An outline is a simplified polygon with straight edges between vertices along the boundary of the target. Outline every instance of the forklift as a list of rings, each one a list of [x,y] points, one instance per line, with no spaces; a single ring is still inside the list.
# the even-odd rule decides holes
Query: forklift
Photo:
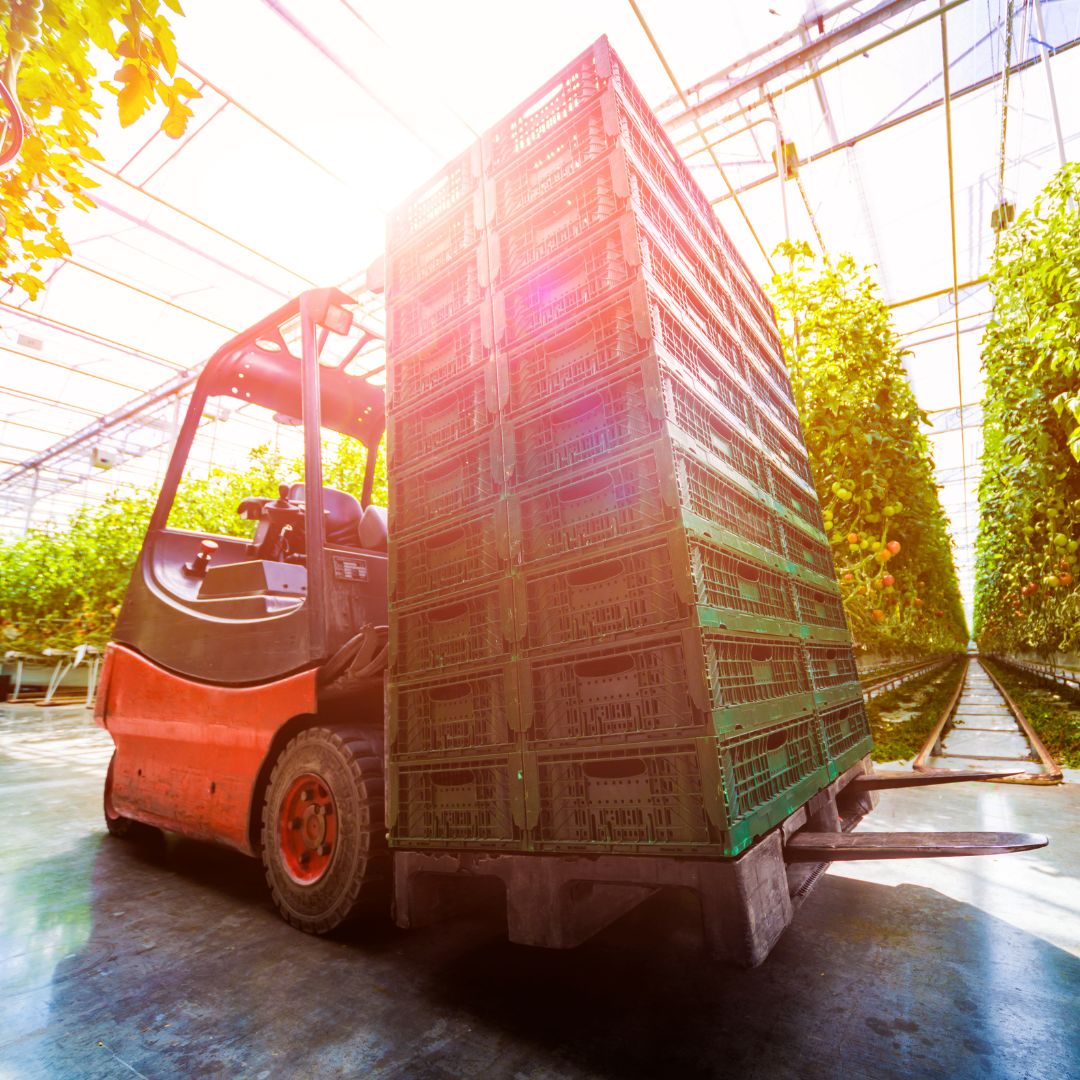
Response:
[[[113,836],[136,837],[156,828],[226,845],[261,860],[271,895],[282,917],[300,930],[322,935],[367,913],[394,911],[399,926],[419,925],[442,906],[411,886],[413,871],[430,879],[446,869],[507,876],[511,940],[556,947],[576,945],[659,887],[647,856],[558,857],[523,854],[460,856],[389,850],[385,824],[385,694],[388,647],[388,511],[372,502],[376,461],[385,426],[385,395],[376,370],[354,375],[348,368],[375,333],[353,323],[354,298],[335,288],[309,291],[226,343],[207,363],[195,385],[103,667],[94,716],[116,744],[103,789],[106,825]],[[1000,777],[1004,774],[971,771],[871,772],[866,758],[739,857],[727,860],[665,860],[702,891],[706,876],[720,874],[713,940],[738,939],[730,955],[751,965],[760,962],[829,862],[837,860],[988,854],[1042,847],[1045,836],[996,833],[850,833],[883,789]],[[196,534],[167,524],[181,477],[210,400],[223,396],[267,408],[281,421],[303,425],[303,482],[281,481],[278,498],[244,497],[236,512],[255,526],[252,538]],[[353,438],[367,450],[359,494],[322,486],[321,446],[323,430]],[[288,343],[299,319],[299,356]],[[636,893],[615,897],[621,880]]]
[[[115,746],[105,782],[104,805],[107,830],[118,837],[161,828],[261,856],[272,897],[285,920],[306,932],[325,933],[372,906],[386,907],[391,865],[383,822],[383,678],[387,654],[387,510],[371,502],[376,461],[385,426],[384,392],[371,371],[357,376],[345,370],[374,333],[362,329],[337,365],[320,362],[330,334],[343,339],[351,332],[353,298],[334,288],[307,292],[231,340],[208,361],[195,386],[106,657],[95,705],[95,719],[111,733]],[[167,525],[183,470],[210,399],[226,396],[270,409],[280,421],[304,425],[304,473],[302,483],[281,482],[278,498],[247,497],[236,513],[255,525],[253,538],[201,535]],[[367,451],[360,495],[322,487],[321,442],[323,429],[356,439]],[[285,333],[299,317],[302,360],[290,350]]]

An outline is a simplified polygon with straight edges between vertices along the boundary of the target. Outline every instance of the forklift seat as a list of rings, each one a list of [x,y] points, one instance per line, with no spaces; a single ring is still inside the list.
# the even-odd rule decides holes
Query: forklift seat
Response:
[[[364,511],[359,527],[360,546],[365,549],[375,551],[387,551],[388,529],[387,509],[371,503]]]
[[[364,513],[358,500],[351,494],[327,487],[323,487],[323,503],[325,515],[325,538],[327,543],[350,546],[356,546],[358,541],[358,531]],[[288,497],[292,502],[305,502],[304,492],[305,485],[299,482],[290,488]]]

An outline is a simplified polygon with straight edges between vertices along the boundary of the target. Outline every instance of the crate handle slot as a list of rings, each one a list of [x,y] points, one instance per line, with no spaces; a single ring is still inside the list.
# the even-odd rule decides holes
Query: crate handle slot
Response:
[[[570,587],[580,587],[597,584],[613,579],[623,573],[623,560],[613,560],[609,562],[575,571],[567,575],[567,581]]]
[[[471,770],[460,770],[458,771],[433,774],[431,778],[432,783],[436,786],[453,787],[475,783],[475,773]]]
[[[468,696],[471,692],[472,687],[470,683],[464,682],[447,686],[432,688],[429,692],[429,696],[432,701],[450,701],[459,700]]]
[[[445,547],[458,542],[464,538],[465,534],[464,528],[459,527],[429,538],[423,541],[423,546],[429,550],[437,548]]]
[[[625,655],[580,662],[574,666],[574,674],[580,678],[598,678],[616,675],[633,669],[635,665],[633,656]]]
[[[766,661],[772,658],[773,652],[772,647],[765,645],[753,645],[750,651],[751,659],[755,661]]]
[[[748,582],[758,582],[761,578],[761,571],[757,568],[745,563],[738,563],[736,570],[739,577]]]
[[[598,476],[589,478],[567,487],[561,490],[558,497],[560,502],[575,502],[590,498],[602,492],[609,491],[614,487],[614,481],[611,474],[604,473]]]
[[[432,621],[441,622],[448,622],[460,618],[468,612],[468,606],[466,603],[457,603],[437,609],[431,610],[428,615]]]
[[[599,394],[590,394],[550,414],[551,421],[555,426],[573,422],[582,418],[602,407],[604,398]]]
[[[772,752],[780,749],[786,742],[789,736],[790,732],[784,729],[773,732],[766,736],[766,747],[767,751]]]
[[[633,759],[625,759],[623,760],[588,762],[583,765],[582,769],[584,776],[596,779],[624,779],[644,774],[647,770],[645,762]]]

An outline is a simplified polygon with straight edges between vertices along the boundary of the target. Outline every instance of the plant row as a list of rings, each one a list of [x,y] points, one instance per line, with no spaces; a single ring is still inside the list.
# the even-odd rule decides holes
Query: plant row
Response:
[[[870,274],[846,255],[835,261],[816,259],[806,244],[784,243],[777,252],[789,261],[789,269],[773,278],[772,289],[786,357],[849,624],[857,644],[878,652],[930,653],[966,648],[967,632],[946,519],[939,500],[929,441],[922,428],[927,419],[918,407],[903,367],[904,353],[886,305]]]

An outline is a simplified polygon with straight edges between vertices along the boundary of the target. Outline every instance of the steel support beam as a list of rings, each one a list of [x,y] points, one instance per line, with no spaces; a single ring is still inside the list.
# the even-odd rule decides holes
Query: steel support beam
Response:
[[[757,71],[739,80],[694,106],[688,108],[665,121],[668,127],[676,127],[701,117],[755,89],[760,91],[769,82],[787,73],[801,68],[846,42],[890,18],[915,6],[922,0],[884,0],[873,8],[787,55],[766,65]],[[923,18],[901,29],[905,31],[927,19]],[[965,0],[952,0],[953,5]]]

